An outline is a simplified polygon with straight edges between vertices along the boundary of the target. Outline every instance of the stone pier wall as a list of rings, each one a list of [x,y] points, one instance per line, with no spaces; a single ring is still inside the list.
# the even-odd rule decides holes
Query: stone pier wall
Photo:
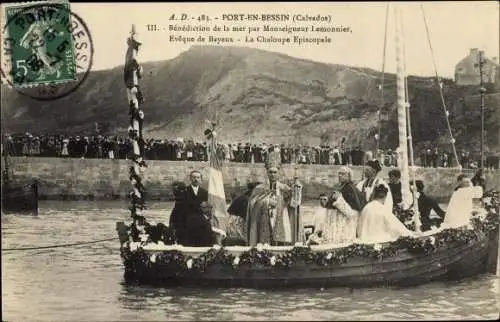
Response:
[[[9,166],[14,172],[16,179],[23,181],[34,179],[40,180],[40,199],[111,199],[124,198],[128,195],[131,186],[128,178],[129,160],[88,159],[38,158],[10,157]],[[171,200],[173,196],[171,185],[173,181],[183,181],[187,183],[190,171],[199,170],[203,175],[207,175],[207,163],[201,162],[175,161],[150,161],[146,170],[144,184],[147,191],[147,200]],[[337,178],[337,172],[340,166],[316,165],[283,165],[282,176],[285,180],[291,182],[296,172],[304,186],[304,199],[314,199],[322,192],[327,192],[338,183]],[[249,181],[264,181],[266,176],[263,164],[230,163],[224,165],[223,174],[227,198],[244,190]],[[417,178],[424,181],[427,193],[442,201],[446,202],[449,198],[456,178],[459,173],[457,169],[439,168],[417,168]],[[487,172],[488,187],[500,188],[500,171]],[[363,167],[353,167],[354,176],[355,180],[361,180]],[[382,175],[385,179],[390,168],[384,168]],[[474,172],[468,169],[464,172],[472,176]]]

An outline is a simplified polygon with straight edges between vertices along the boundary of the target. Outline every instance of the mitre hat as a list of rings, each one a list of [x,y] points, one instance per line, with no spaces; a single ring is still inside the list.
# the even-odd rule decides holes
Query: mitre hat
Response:
[[[268,157],[266,161],[266,169],[270,169],[270,168],[274,167],[279,169],[281,166],[281,156],[280,152],[272,150],[268,153]]]

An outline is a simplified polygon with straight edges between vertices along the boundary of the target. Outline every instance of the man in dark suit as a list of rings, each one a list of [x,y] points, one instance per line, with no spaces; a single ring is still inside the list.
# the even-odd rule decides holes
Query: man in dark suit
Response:
[[[208,191],[201,187],[202,180],[202,176],[200,172],[195,170],[190,173],[190,178],[191,184],[187,188],[185,194],[184,203],[185,201],[185,207],[184,211],[188,214],[195,213],[201,213],[201,209],[200,206],[203,201],[208,201]]]
[[[189,216],[202,216],[200,204],[203,202],[208,200],[208,191],[201,187],[202,177],[201,172],[195,170],[190,173],[190,178],[191,184],[181,191],[183,192],[179,192],[171,215],[171,224],[175,224],[174,230],[175,228],[178,243],[182,244],[188,240],[188,234],[190,233],[186,228],[186,223]]]
[[[421,226],[421,230],[424,231],[430,230],[431,226],[436,225],[434,226],[439,227],[444,220],[445,212],[434,199],[428,196],[423,192],[424,186],[423,182],[420,180],[416,180],[415,184],[411,180],[410,185],[411,189],[414,189],[416,185],[418,200],[418,209],[420,213]],[[430,214],[433,209],[438,216],[440,217],[437,219],[430,218]]]

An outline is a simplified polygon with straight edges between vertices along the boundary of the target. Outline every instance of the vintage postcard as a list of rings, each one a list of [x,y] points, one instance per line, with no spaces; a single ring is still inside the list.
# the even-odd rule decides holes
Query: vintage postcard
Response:
[[[1,227],[2,265],[2,320],[10,321],[335,320],[499,319],[500,123],[499,2],[490,1],[437,2],[312,2],[84,3],[59,0],[6,2],[0,6],[2,199]]]

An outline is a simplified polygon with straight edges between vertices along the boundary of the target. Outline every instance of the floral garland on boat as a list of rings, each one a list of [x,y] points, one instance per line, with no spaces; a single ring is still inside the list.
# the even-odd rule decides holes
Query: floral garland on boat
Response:
[[[482,203],[487,213],[499,214],[500,196],[499,192],[493,189],[487,191],[483,194]],[[409,230],[414,231],[416,227],[414,221],[414,209],[410,208],[405,210],[401,208],[396,206],[395,209],[395,215]],[[477,214],[473,214],[474,217]]]
[[[211,249],[197,257],[186,255],[177,250],[166,251],[150,254],[139,246],[132,250],[130,242],[122,248],[122,257],[126,265],[131,264],[136,267],[150,267],[154,266],[169,270],[177,275],[203,273],[210,265],[219,264],[232,269],[237,269],[242,266],[251,265],[289,269],[299,262],[324,266],[331,266],[344,264],[356,257],[363,259],[375,259],[380,261],[386,258],[394,257],[402,250],[414,255],[430,254],[438,249],[452,245],[463,245],[472,243],[482,236],[496,230],[500,222],[498,212],[500,203],[498,192],[493,190],[485,194],[483,200],[487,213],[482,216],[476,216],[471,219],[471,225],[467,227],[445,229],[433,235],[426,238],[401,237],[390,243],[372,245],[368,244],[352,244],[348,246],[328,251],[314,251],[309,247],[298,245],[289,250],[276,254],[266,249],[266,245],[260,244],[247,251],[242,252],[239,256],[235,256],[219,245],[214,245]],[[146,240],[140,245],[147,245]]]

